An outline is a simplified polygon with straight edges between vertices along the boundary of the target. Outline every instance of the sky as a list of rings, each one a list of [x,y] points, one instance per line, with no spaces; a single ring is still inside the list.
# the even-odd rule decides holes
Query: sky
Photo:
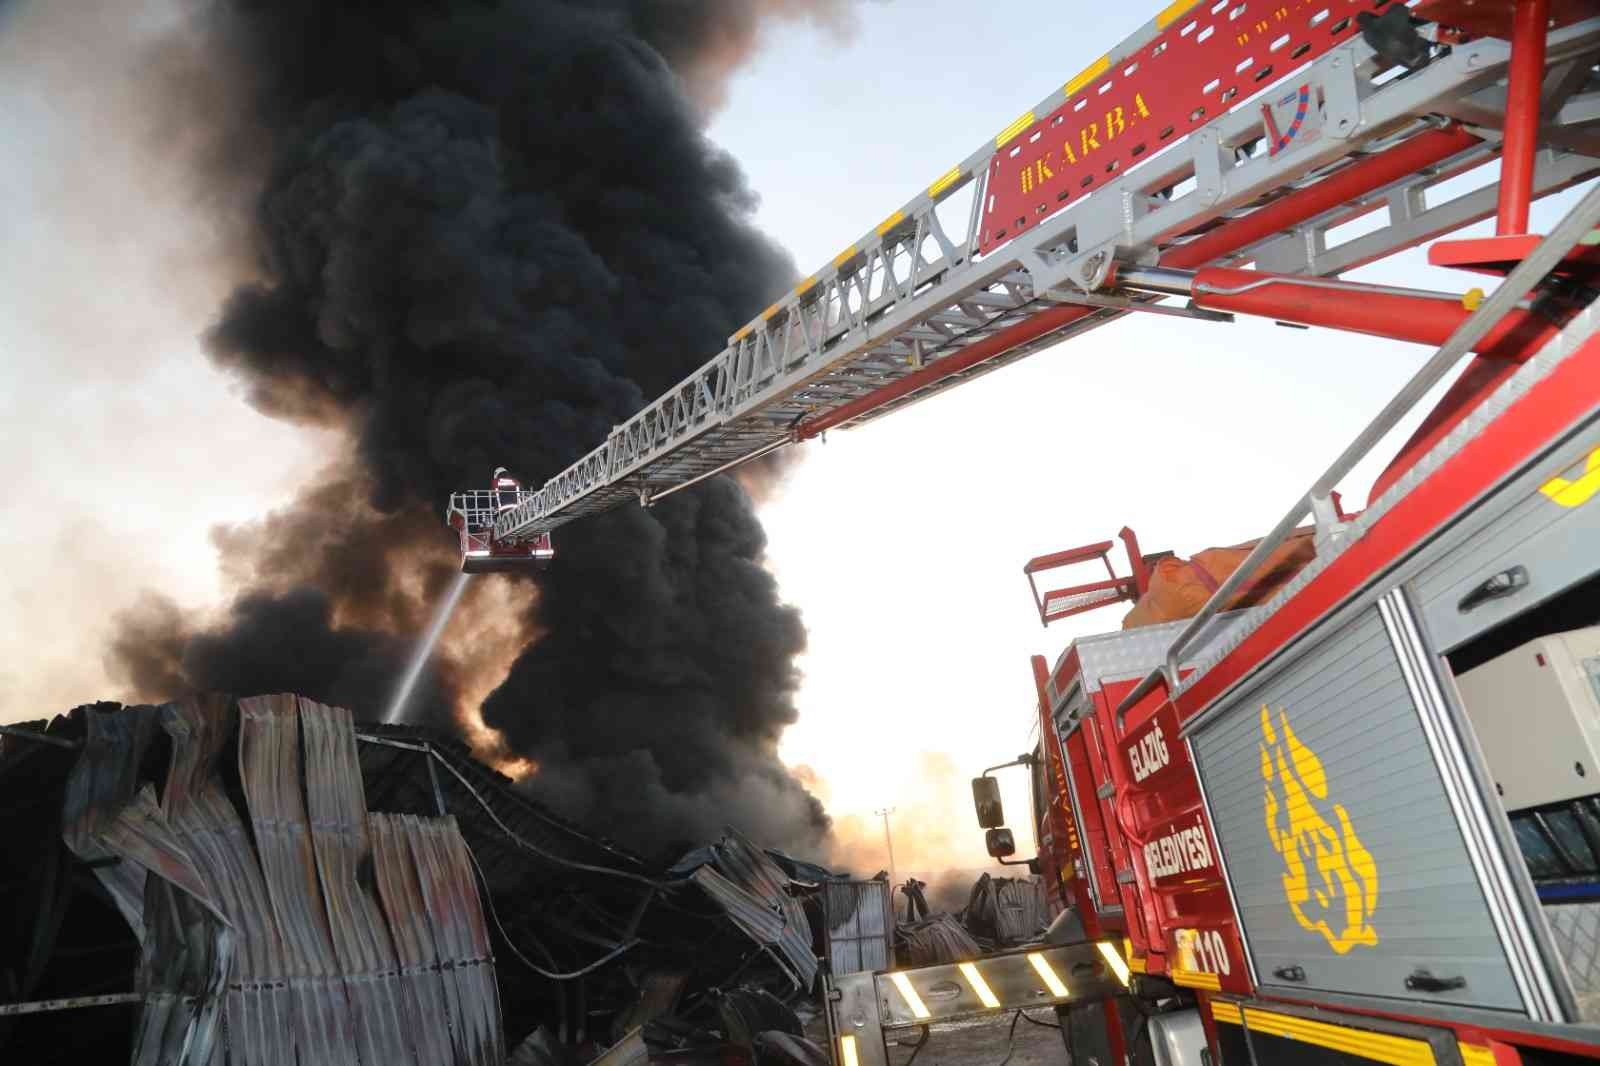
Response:
[[[1020,568],[1028,557],[1137,530],[1145,549],[1189,553],[1264,533],[1430,353],[1416,346],[1241,320],[1229,326],[1136,315],[868,426],[805,445],[781,490],[763,506],[771,568],[810,630],[798,722],[784,738],[784,758],[811,771],[836,820],[864,840],[877,840],[876,809],[892,807],[900,869],[985,862],[965,779],[1028,748],[1035,709],[1029,655],[1055,660],[1074,635],[1117,629],[1122,612],[1110,608],[1041,630]],[[32,43],[20,16],[0,14],[0,144],[30,144],[0,160],[0,480],[0,712],[0,722],[39,717],[118,692],[98,653],[110,617],[148,587],[200,607],[222,594],[210,527],[265,514],[322,458],[327,442],[256,415],[201,355],[198,342],[238,269],[181,182],[182,134],[141,130],[135,90],[144,53],[101,25],[128,18],[115,0],[75,0],[93,19],[44,63],[15,62]],[[852,39],[784,22],[733,82],[708,134],[738,159],[761,200],[757,221],[809,272],[1153,15],[1159,3],[1042,5],[1026,0],[887,0],[862,6]],[[1356,277],[1459,291],[1477,283],[1427,266],[1415,251]],[[1021,771],[1009,772],[1005,800],[1025,856],[1027,804]],[[1394,448],[1385,448],[1347,481],[1347,502],[1358,506]],[[164,29],[160,0],[137,0],[149,33]],[[1535,208],[1534,229],[1554,224],[1555,205]]]

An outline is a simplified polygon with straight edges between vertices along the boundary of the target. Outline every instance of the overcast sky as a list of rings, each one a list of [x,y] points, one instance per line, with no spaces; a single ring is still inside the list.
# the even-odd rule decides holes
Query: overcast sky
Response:
[[[869,427],[810,444],[782,493],[764,508],[773,570],[810,629],[800,721],[785,740],[785,757],[815,770],[836,817],[862,821],[879,805],[896,806],[902,869],[919,864],[912,848],[983,860],[964,779],[1025,749],[1034,708],[1029,654],[1056,658],[1074,634],[1117,628],[1117,608],[1040,631],[1020,567],[1027,557],[1137,529],[1146,549],[1192,551],[1260,536],[1427,355],[1418,347],[1243,321],[1218,326],[1146,316],[1120,322]],[[139,55],[91,24],[48,63],[18,63],[31,39],[0,15],[0,145],[30,145],[0,156],[0,552],[0,721],[40,716],[117,693],[101,667],[97,642],[110,613],[150,586],[195,606],[220,594],[209,528],[259,514],[286,498],[324,444],[253,413],[200,355],[196,339],[222,298],[217,241],[187,202],[174,168],[127,102]],[[864,6],[854,41],[787,24],[736,79],[710,134],[740,160],[762,200],[758,222],[811,271],[1155,13],[1159,3],[1042,5],[1026,0],[896,0]],[[1457,290],[1479,283],[1425,267],[1417,252],[1363,276]],[[1358,506],[1387,452],[1350,480],[1347,501]],[[1024,842],[1025,793],[1010,788],[1007,806]],[[83,0],[85,10],[117,11],[109,0]]]

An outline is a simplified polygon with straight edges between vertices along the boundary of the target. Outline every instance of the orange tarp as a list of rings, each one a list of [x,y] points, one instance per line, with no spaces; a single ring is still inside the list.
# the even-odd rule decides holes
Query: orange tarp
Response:
[[[1124,629],[1190,618],[1196,615],[1212,594],[1240,565],[1259,540],[1230,547],[1208,548],[1187,560],[1172,556],[1162,558],[1151,566],[1149,587],[1122,622]],[[1271,555],[1266,562],[1231,598],[1223,608],[1229,610],[1257,605],[1271,596],[1315,557],[1312,528],[1306,528],[1291,534]]]

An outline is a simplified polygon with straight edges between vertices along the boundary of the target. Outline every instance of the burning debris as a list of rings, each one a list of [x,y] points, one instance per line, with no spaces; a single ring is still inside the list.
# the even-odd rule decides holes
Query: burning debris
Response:
[[[23,921],[0,942],[0,959],[24,961],[22,971],[5,970],[0,1050],[58,1049],[78,1058],[135,1053],[135,1062],[330,1062],[500,1063],[515,1046],[514,1061],[588,1062],[609,1047],[608,1062],[628,1044],[730,1061],[814,1066],[823,1052],[808,1043],[796,1008],[813,994],[822,958],[844,973],[883,965],[890,949],[886,881],[854,882],[754,843],[734,829],[668,867],[650,863],[535,804],[453,741],[427,730],[356,724],[348,711],[287,695],[239,700],[211,695],[160,706],[92,705],[47,724],[10,728],[0,748],[0,806],[11,847],[0,865],[0,885]],[[108,1012],[86,1029],[58,999]],[[70,945],[82,926],[106,942],[97,952]]]
[[[925,893],[926,884],[912,877],[898,889],[907,898],[905,921],[895,921],[895,954],[899,966],[917,966],[960,961],[1038,940],[1061,908],[1039,878],[995,878],[983,872],[974,883],[967,904],[957,912],[931,912]]]

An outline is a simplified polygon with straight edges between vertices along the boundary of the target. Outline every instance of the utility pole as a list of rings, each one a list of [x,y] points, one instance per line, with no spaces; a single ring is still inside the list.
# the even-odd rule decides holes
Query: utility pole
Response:
[[[898,883],[896,877],[889,817],[896,809],[892,807],[886,807],[875,811],[883,820],[885,838],[889,867],[889,879],[891,891],[891,911],[897,910],[894,900],[894,894]]]

